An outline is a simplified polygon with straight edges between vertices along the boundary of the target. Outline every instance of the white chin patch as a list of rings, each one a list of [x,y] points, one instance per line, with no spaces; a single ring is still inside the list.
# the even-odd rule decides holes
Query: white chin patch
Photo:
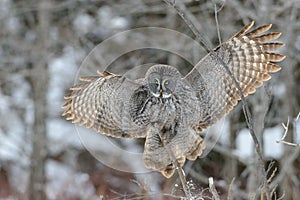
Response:
[[[168,98],[173,94],[166,93],[162,93],[162,99],[163,98]],[[159,93],[152,93],[154,97],[158,98],[161,97],[161,94]]]
[[[164,98],[168,98],[173,94],[169,93],[163,93],[162,96]]]
[[[153,95],[154,96],[158,98],[159,96],[160,98],[160,93],[152,93]]]

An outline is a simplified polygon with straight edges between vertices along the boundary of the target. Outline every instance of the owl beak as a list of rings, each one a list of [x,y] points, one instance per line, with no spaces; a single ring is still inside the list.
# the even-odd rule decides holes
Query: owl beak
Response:
[[[160,93],[161,95],[163,91],[163,90],[161,87],[159,91]]]

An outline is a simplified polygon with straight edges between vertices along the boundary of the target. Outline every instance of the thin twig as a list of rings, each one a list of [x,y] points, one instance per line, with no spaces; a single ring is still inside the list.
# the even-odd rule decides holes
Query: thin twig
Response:
[[[213,198],[215,200],[220,200],[220,198],[214,185],[214,182],[212,177],[209,177],[208,181],[209,179],[209,187],[211,194],[212,192]]]
[[[285,131],[284,130],[284,134],[280,140],[276,141],[278,144],[279,142],[284,140],[286,136],[288,131],[289,121],[289,116],[286,124],[286,126],[283,122],[282,124],[282,128],[283,127]]]
[[[231,182],[229,186],[228,191],[227,200],[230,200],[231,198],[231,193],[234,181],[235,181],[235,177],[234,177]]]
[[[217,30],[218,37],[219,43],[220,46],[222,43],[220,32],[218,18],[218,14],[223,8],[225,4],[225,0],[219,9],[217,9],[217,4],[215,4],[215,18]]]
[[[275,168],[272,173],[267,182],[269,183],[267,184],[270,184],[275,176],[276,173],[278,168]],[[276,184],[272,190],[271,190],[270,194],[270,198],[272,198],[273,194],[276,194],[276,190],[277,186]]]
[[[196,28],[192,22],[186,15],[181,8],[180,8],[176,5],[176,1],[174,0],[173,1],[169,0],[163,0],[165,3],[173,7],[181,18],[184,20],[187,25],[192,31],[195,35],[196,37],[196,41],[200,42],[201,45],[205,48],[207,52],[212,52],[212,50],[209,46],[207,41],[206,41],[202,35]]]
[[[271,190],[270,197],[271,198],[275,197],[273,198],[276,199],[277,199],[276,188],[277,190],[277,185]]]
[[[297,122],[299,120],[300,116],[300,112],[299,112],[295,120]]]
[[[263,186],[261,190],[260,196],[260,200],[265,200],[266,192],[266,190],[264,186]]]
[[[190,190],[187,184],[186,178],[184,172],[182,168],[179,164],[177,159],[176,158],[176,157],[168,144],[166,144],[164,140],[160,134],[158,134],[163,144],[164,149],[168,152],[168,155],[170,155],[176,170],[179,176],[179,178],[181,182],[183,189],[184,192],[187,199],[193,199],[192,195],[191,194]]]
[[[268,199],[269,198],[273,198],[271,197],[275,194],[276,196],[276,187],[277,187],[275,184],[274,189],[273,187],[271,191],[266,191],[265,188],[262,188],[261,195],[261,200],[264,199],[264,195],[266,195]],[[272,181],[275,176],[276,172],[277,172],[277,168],[275,166],[275,170],[274,168],[270,176],[267,180],[267,184],[269,185]],[[266,174],[269,174],[274,165],[274,161],[272,161],[268,166],[268,168],[266,172],[268,173]]]
[[[285,139],[287,135],[289,128],[289,122],[290,124],[289,116],[286,124],[282,123],[282,126],[284,130],[284,133],[281,139],[276,141],[278,143],[280,143],[295,147],[299,147],[300,145],[300,143],[294,143],[285,141]],[[294,129],[296,129],[296,123],[298,122],[300,115],[300,111],[294,121]]]
[[[221,38],[219,25],[218,20],[218,15],[217,6],[215,3],[215,18],[216,24],[217,32],[219,43],[220,46],[222,43]]]
[[[186,178],[184,172],[182,168],[179,164],[178,161],[175,156],[172,150],[164,143],[163,142],[164,147],[168,147],[166,149],[168,152],[168,153],[171,157],[173,161],[173,163],[175,166],[175,168],[179,176],[179,178],[181,182],[183,189],[184,192],[187,199],[193,199],[191,194],[189,186],[187,184]],[[160,136],[161,141],[163,141],[161,137]]]
[[[275,167],[267,181],[268,184],[271,183],[271,182],[275,176],[275,172],[276,173],[278,168],[276,167]],[[269,165],[267,171],[267,173],[269,173],[274,165],[275,162],[273,160]]]
[[[187,183],[186,178],[186,177],[182,168],[183,167],[180,167],[178,162],[175,158],[175,164],[176,170],[179,176],[181,183],[183,187],[184,192],[187,198],[189,199],[193,199],[191,194],[190,189],[186,183]]]

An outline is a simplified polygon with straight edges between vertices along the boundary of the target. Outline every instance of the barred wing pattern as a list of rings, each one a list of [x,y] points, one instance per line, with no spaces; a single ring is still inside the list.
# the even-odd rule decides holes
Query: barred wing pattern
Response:
[[[215,55],[217,55],[228,67],[241,87],[244,97],[255,92],[257,88],[261,86],[263,82],[268,80],[272,77],[268,73],[278,72],[281,68],[274,62],[281,62],[286,56],[269,51],[277,50],[285,44],[277,42],[270,42],[280,37],[281,33],[277,32],[264,33],[271,28],[271,24],[262,26],[250,32],[248,32],[254,23],[253,21],[228,40],[219,46],[214,51],[214,56],[211,52],[201,60],[185,78],[196,91],[201,103],[201,116],[198,128],[201,131],[205,129],[223,117],[236,106],[238,102],[241,98],[238,89],[220,61]]]
[[[68,115],[66,119],[68,120],[72,120],[72,123],[78,123],[80,126],[85,124],[87,128],[93,127],[96,131],[109,136],[128,138],[146,137],[146,128],[133,122],[130,116],[130,100],[133,93],[140,87],[139,83],[130,80],[123,76],[116,75],[108,72],[98,72],[101,76],[81,77],[80,80],[82,81],[80,85],[74,86],[69,89],[73,92],[65,97],[68,101],[61,108],[66,109],[62,115]]]

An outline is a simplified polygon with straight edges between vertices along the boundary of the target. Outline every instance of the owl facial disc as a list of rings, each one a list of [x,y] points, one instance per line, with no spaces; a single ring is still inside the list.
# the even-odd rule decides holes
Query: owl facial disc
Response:
[[[145,78],[146,78],[149,89],[149,90],[154,97],[159,98],[165,98],[163,99],[170,98],[173,94],[177,94],[176,93],[177,84],[181,81],[181,75],[177,69],[173,67],[167,65],[157,64],[158,65],[153,65],[147,72]]]
[[[149,83],[151,93],[156,97],[159,98],[169,98],[172,94],[171,90],[168,88],[169,82],[169,80],[163,80],[156,78],[154,79],[154,83]]]

